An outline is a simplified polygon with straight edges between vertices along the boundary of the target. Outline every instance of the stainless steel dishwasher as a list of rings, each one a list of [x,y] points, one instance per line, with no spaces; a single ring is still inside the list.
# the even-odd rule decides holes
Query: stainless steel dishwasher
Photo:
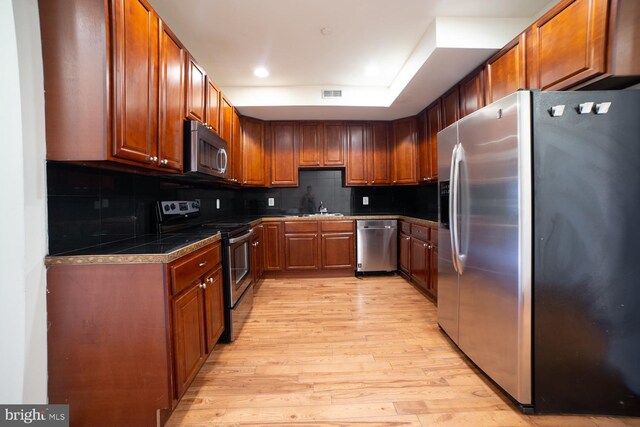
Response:
[[[397,249],[398,245],[397,236],[397,220],[356,220],[357,236],[357,272],[389,272],[397,270]]]

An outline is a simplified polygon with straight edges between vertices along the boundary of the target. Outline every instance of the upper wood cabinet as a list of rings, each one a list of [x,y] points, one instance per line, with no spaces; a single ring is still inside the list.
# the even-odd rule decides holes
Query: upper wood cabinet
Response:
[[[242,184],[248,186],[256,186],[265,187],[269,185],[268,152],[265,136],[265,124],[263,121],[246,117],[241,118],[242,125],[243,141],[242,147],[243,169],[242,167],[243,175]]]
[[[324,123],[323,135],[324,135],[322,150],[322,166],[327,166],[334,167],[345,166],[344,151],[346,136],[346,127],[344,122],[335,122],[329,121]]]
[[[484,89],[483,68],[481,67],[473,72],[462,81],[459,86],[460,88],[460,94],[461,118],[485,106]]]
[[[186,115],[187,119],[196,120],[205,123],[206,113],[206,102],[207,80],[205,71],[195,60],[191,55],[188,55],[187,64],[187,81],[186,92],[187,96],[186,111]]]
[[[108,3],[70,0],[62,7],[58,1],[40,1],[39,6],[44,72],[47,154],[48,160],[116,163],[129,165],[134,169],[154,170],[160,172],[182,172],[181,152],[183,139],[173,137],[182,127],[183,113],[177,114],[181,104],[184,112],[185,57],[186,53],[183,46],[145,0],[114,0]],[[106,27],[109,31],[95,31]]]
[[[206,111],[205,124],[209,126],[214,132],[219,134],[220,106],[220,91],[210,78],[207,78],[206,83]]]
[[[389,133],[389,122],[368,122],[366,136],[367,164],[368,175],[371,185],[387,185],[391,183],[391,162],[392,154]]]
[[[399,185],[404,184],[417,184],[417,168],[416,117],[407,117],[409,118],[400,119],[393,122],[393,161],[392,168],[393,184]]]
[[[369,172],[367,163],[368,153],[365,137],[366,133],[366,124],[362,122],[347,123],[347,163],[345,173],[345,177],[346,185],[351,186],[364,185],[368,185],[369,181]]]
[[[437,134],[441,129],[441,101],[439,99],[418,115],[418,122],[419,182],[429,182],[437,180]]]
[[[442,111],[441,109],[442,117],[442,128],[445,128],[450,125],[456,122],[460,117],[459,87],[460,86],[456,85],[443,95],[442,100]]]
[[[235,109],[232,106],[231,110],[232,114],[232,133],[231,138],[228,142],[229,154],[229,169],[227,179],[234,183],[241,183],[243,179],[243,156],[244,158],[241,125],[240,117]]]
[[[526,88],[526,57],[525,34],[524,32],[495,55],[487,62],[485,71],[486,83],[486,102],[489,104],[510,94],[522,88]]]
[[[640,57],[637,46],[640,42],[640,33],[637,29],[640,21],[640,6],[636,0],[568,0],[559,3],[532,25],[527,34],[527,43],[528,81],[529,87],[545,90],[560,90],[567,89],[599,76],[604,77],[616,74],[620,77],[640,74]]]
[[[315,122],[301,122],[298,124],[299,138],[299,167],[319,167],[323,165],[323,128],[321,123]]]
[[[291,186],[296,187],[298,184],[298,156],[296,140],[297,125],[293,122],[271,122],[271,186]]]

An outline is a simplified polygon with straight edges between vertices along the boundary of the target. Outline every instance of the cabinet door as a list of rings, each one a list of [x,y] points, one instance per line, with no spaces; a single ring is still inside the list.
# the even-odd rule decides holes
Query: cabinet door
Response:
[[[115,131],[113,137],[113,157],[148,164],[156,161],[151,158],[157,158],[157,141],[158,75],[157,71],[158,51],[158,17],[148,3],[144,0],[115,0],[115,9],[113,43],[114,78],[112,80],[114,87],[114,105],[113,116],[115,123]]]
[[[219,268],[212,273],[206,276],[204,282],[206,286],[204,289],[205,317],[206,343],[206,353],[211,352],[218,341],[223,332],[225,327],[224,322],[224,308],[222,282],[222,270]]]
[[[483,75],[483,69],[481,68],[472,73],[460,83],[461,116],[461,118],[485,106],[484,98]]]
[[[606,72],[607,12],[608,0],[575,0],[562,2],[548,12],[531,27],[527,41],[531,57],[526,58],[530,65],[529,70],[531,74],[528,78],[530,86],[544,90],[563,90],[583,81]]]
[[[428,285],[428,291],[435,297],[437,297],[438,279],[438,246],[433,244],[433,242],[430,242],[429,255],[429,268],[428,272],[429,276]]]
[[[430,259],[429,257],[428,244],[421,240],[413,237],[411,238],[410,253],[410,274],[413,281],[419,286],[425,290],[428,290],[428,281],[429,277],[428,272],[428,263]]]
[[[407,234],[399,233],[399,265],[401,270],[407,274],[411,273],[410,272],[410,243],[411,239]]]
[[[185,62],[185,49],[165,24],[161,22],[160,27],[159,72],[159,133],[158,150],[159,166],[181,172],[183,167],[183,140],[184,130],[183,126],[184,112],[185,84],[184,72]]]
[[[252,256],[251,260],[252,264],[252,268],[253,280],[255,284],[258,284],[262,277],[264,269],[263,266],[263,225],[259,225],[253,228],[253,235],[251,243]]]
[[[316,122],[301,122],[299,125],[299,153],[300,157],[299,162],[299,167],[317,167],[322,166],[321,156],[322,152],[321,126]]]
[[[344,151],[346,136],[346,128],[344,123],[340,122],[325,122],[324,127],[324,139],[322,161],[322,166],[345,166]]]
[[[367,163],[367,150],[365,138],[365,123],[349,123],[347,126],[347,161],[345,173],[346,173],[346,186],[366,185],[369,183]]]
[[[441,111],[441,104],[440,100],[438,100],[428,107],[426,112],[427,132],[427,143],[429,164],[427,181],[437,181],[438,176],[437,133],[442,130]]]
[[[371,122],[368,126],[366,136],[367,139],[366,148],[368,155],[368,175],[371,185],[387,185],[391,183],[391,175],[390,168],[392,155],[391,154],[389,139],[389,124],[386,122]]]
[[[207,84],[206,85],[207,88],[206,93],[206,123],[214,132],[219,134],[219,124],[220,112],[219,108],[220,102],[220,91],[208,77],[206,80]]]
[[[177,399],[181,397],[195,377],[199,369],[204,362],[206,353],[205,342],[203,293],[198,282],[187,291],[174,299],[173,306],[174,359],[175,363],[175,382]]]
[[[525,34],[523,33],[511,42],[487,62],[485,75],[487,87],[486,99],[487,105],[510,94],[521,88],[526,88],[526,83],[525,76],[526,72],[525,53],[526,49],[525,42]]]
[[[232,128],[233,130],[231,140],[229,141],[230,151],[230,170],[228,176],[233,183],[241,183],[243,175],[243,160],[244,154],[242,150],[243,148],[241,125],[241,120],[235,109],[232,107]]]
[[[281,271],[283,267],[283,253],[281,240],[282,232],[281,234],[282,223],[263,223],[263,240],[264,244],[263,261],[264,271]]]
[[[266,152],[267,150],[265,138],[264,122],[260,120],[244,117],[242,119],[242,131],[243,135],[242,139],[243,165],[242,171],[243,175],[243,185],[252,186],[261,186],[266,187],[268,184],[268,166],[266,160]]]
[[[393,122],[394,149],[393,152],[393,184],[417,184],[417,168],[416,161],[417,155],[416,132],[416,121],[415,117],[404,118]]]
[[[429,141],[428,136],[427,113],[425,109],[417,115],[417,132],[418,154],[418,182],[424,182],[428,181],[431,175],[431,166],[429,158]]]
[[[220,107],[219,135],[230,145],[233,135],[233,107],[226,97],[221,93],[220,98]],[[230,155],[231,158],[231,152]]]
[[[292,122],[275,122],[271,124],[272,134],[271,143],[272,147],[271,158],[271,185],[276,186],[291,186],[296,187],[298,184],[298,176],[296,140],[296,125]]]
[[[206,112],[205,108],[206,98],[206,74],[203,68],[197,64],[194,58],[189,55],[187,66],[187,103],[186,118],[193,120],[197,120],[203,123],[205,122],[205,116]]]
[[[303,270],[316,270],[319,268],[318,251],[318,233],[300,234],[284,234],[285,264],[285,269],[290,271]]]
[[[460,118],[459,99],[459,89],[457,85],[455,87],[445,94],[442,98],[442,117],[443,129],[450,125],[456,122]]]
[[[355,270],[355,242],[353,233],[323,233],[321,236],[321,268],[330,270],[333,269],[350,269]]]

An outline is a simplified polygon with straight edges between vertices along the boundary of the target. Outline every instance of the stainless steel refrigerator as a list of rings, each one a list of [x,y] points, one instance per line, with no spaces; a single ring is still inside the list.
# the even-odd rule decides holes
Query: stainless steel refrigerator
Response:
[[[458,347],[524,410],[540,413],[580,413],[640,415],[640,222],[640,90],[559,92],[519,91],[465,117],[438,133],[439,218],[438,323]]]

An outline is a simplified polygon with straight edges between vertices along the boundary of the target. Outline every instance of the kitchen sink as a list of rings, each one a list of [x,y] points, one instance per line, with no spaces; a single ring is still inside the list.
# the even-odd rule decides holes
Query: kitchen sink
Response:
[[[312,214],[306,214],[300,215],[303,217],[336,217],[345,216],[341,213],[314,213]]]

